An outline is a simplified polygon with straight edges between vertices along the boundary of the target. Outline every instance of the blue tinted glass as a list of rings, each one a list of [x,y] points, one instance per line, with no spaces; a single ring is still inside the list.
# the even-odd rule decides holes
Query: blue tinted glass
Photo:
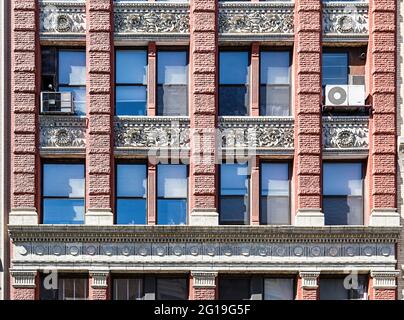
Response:
[[[147,64],[147,54],[145,50],[117,50],[116,53],[116,83],[123,84],[123,83],[132,84],[146,84]]]
[[[247,164],[222,164],[221,167],[221,195],[246,195],[248,188],[248,168]]]
[[[84,170],[84,165],[80,164],[44,164],[43,169],[43,196],[54,196],[76,198],[84,197],[85,192],[84,189],[85,185]]]
[[[281,196],[289,196],[289,182],[288,163],[265,163],[261,165],[261,195]]]
[[[241,224],[248,224],[249,218],[248,205],[248,201],[249,201],[247,196],[222,196],[220,200],[220,219],[221,223],[236,224],[234,223]]]
[[[129,164],[125,165],[121,164],[117,166],[117,196],[120,197],[124,196],[139,197],[146,197],[147,180],[146,179],[146,165],[140,164]]]
[[[322,81],[323,85],[327,85],[346,84],[348,83],[348,53],[323,53],[322,60]]]
[[[146,200],[140,199],[117,199],[117,224],[146,224]]]
[[[184,51],[159,51],[157,55],[158,71],[158,84],[187,84],[188,80],[188,70],[187,53]]]
[[[86,85],[86,55],[85,51],[61,50],[59,52],[59,84],[70,85]]]
[[[157,221],[159,225],[173,225],[186,224],[187,200],[177,200],[169,199],[171,200],[162,199],[157,200]]]
[[[186,165],[158,165],[157,171],[158,173],[158,197],[171,198],[187,198],[187,169]]]
[[[60,92],[72,92],[73,99],[74,109],[75,114],[80,115],[85,115],[86,113],[86,87],[64,87],[60,86],[59,89]]]
[[[260,62],[261,68],[261,84],[290,84],[290,55],[287,51],[285,52],[261,52]]]
[[[323,195],[346,195],[361,196],[362,194],[363,179],[362,176],[362,163],[323,163]]]
[[[116,115],[146,115],[146,109],[147,97],[146,99],[147,94],[145,86],[116,86]]]
[[[220,80],[220,84],[249,84],[249,52],[231,51],[222,51],[219,58],[220,64],[220,74],[219,76]]]
[[[235,86],[228,85],[224,86],[219,86],[219,109],[220,115],[227,116],[243,116],[248,115],[249,97],[248,86],[242,85]]]
[[[43,204],[43,224],[84,224],[84,200],[68,199],[44,199]]]

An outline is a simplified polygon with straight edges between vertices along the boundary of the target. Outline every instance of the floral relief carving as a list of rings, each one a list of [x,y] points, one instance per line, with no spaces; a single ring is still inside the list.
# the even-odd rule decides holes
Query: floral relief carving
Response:
[[[228,33],[252,33],[289,34],[293,34],[294,25],[293,20],[293,7],[290,7],[286,4],[281,7],[276,7],[271,4],[248,5],[244,4],[229,4],[220,6],[219,15],[219,33],[225,34]]]
[[[158,6],[149,3],[143,4],[136,3],[132,4],[120,4],[115,6],[115,33],[179,33],[184,34],[189,33],[189,12],[187,4],[180,6],[179,5],[167,4],[162,5],[161,2]]]
[[[323,118],[323,144],[324,148],[348,149],[359,148],[368,148],[369,144],[369,139],[368,118],[361,119],[359,118],[339,117],[341,118]]]
[[[40,29],[42,33],[55,33],[59,34],[68,33],[85,33],[86,25],[85,2],[45,2],[47,3],[42,3],[40,11]]]
[[[363,3],[357,3],[348,5],[344,4],[325,4],[323,11],[323,30],[324,34],[330,34],[347,35],[351,34],[360,35],[367,35],[369,30],[368,25],[368,5]]]

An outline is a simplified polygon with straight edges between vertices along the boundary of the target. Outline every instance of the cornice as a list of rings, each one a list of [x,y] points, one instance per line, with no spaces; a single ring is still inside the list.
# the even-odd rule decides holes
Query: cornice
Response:
[[[393,227],[360,227],[348,226],[306,227],[284,226],[216,226],[212,227],[198,226],[126,226],[118,225],[114,226],[62,225],[12,226],[8,225],[9,236],[13,242],[51,242],[55,241],[78,242],[104,242],[129,243],[141,242],[172,243],[230,242],[244,242],[263,243],[267,242],[280,243],[285,242],[332,243],[375,243],[379,242],[396,243],[399,237],[401,228]]]

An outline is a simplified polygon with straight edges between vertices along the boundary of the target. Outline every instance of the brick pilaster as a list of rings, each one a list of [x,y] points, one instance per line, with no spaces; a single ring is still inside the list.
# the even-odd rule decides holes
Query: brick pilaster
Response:
[[[374,271],[370,273],[369,290],[369,300],[396,300],[397,296],[397,291],[396,278],[400,275],[399,271]]]
[[[13,300],[34,300],[38,299],[38,275],[37,271],[31,270],[13,270],[10,272],[11,276],[11,280],[10,299]]]
[[[156,116],[156,77],[157,79],[156,70],[156,42],[149,42],[148,47],[148,56],[147,79],[147,116]]]
[[[296,300],[319,300],[319,278],[320,272],[316,271],[303,271],[299,273],[297,287],[297,291]]]
[[[38,121],[38,107],[40,89],[39,84],[40,52],[38,22],[38,0],[23,0],[21,1],[12,1],[11,32],[11,105],[11,128],[13,136],[11,140],[11,210],[9,224],[38,224],[37,207],[39,166],[37,125]]]
[[[369,20],[370,32],[368,49],[370,54],[369,69],[369,89],[373,113],[369,123],[370,141],[370,149],[368,165],[370,198],[370,209],[371,215],[369,223],[373,225],[400,225],[400,219],[397,213],[396,192],[396,178],[397,172],[396,165],[391,165],[396,162],[396,52],[396,0],[369,0]]]
[[[210,272],[199,271],[195,272],[191,272],[191,287],[190,300],[215,300],[217,297],[216,292],[217,292],[216,288],[217,272]]]
[[[87,209],[86,218],[86,224],[113,224],[113,218],[111,210],[112,197],[113,151],[112,138],[113,94],[112,90],[113,72],[113,0],[88,0],[86,4],[87,26],[86,36],[87,40],[87,112],[88,120],[86,160],[87,160],[86,180],[87,194],[86,205]]]
[[[90,271],[89,276],[90,274],[89,283],[89,300],[109,300],[110,298],[110,280],[109,271]]]
[[[251,213],[250,222],[251,220],[251,225],[259,225],[260,223],[260,170],[259,166],[260,166],[258,157],[257,156],[255,160],[252,164],[251,173],[251,199],[250,203]]]
[[[321,133],[321,101],[322,97],[321,82],[321,59],[322,43],[321,0],[296,0],[295,5],[295,43],[294,50],[295,64],[294,68],[295,88],[294,98],[295,134],[294,180],[295,184],[295,207],[297,211],[296,224],[301,225],[324,225],[324,219],[321,209],[321,152],[322,148]]]
[[[156,223],[156,189],[157,184],[156,169],[156,165],[149,162],[148,167],[148,173],[147,177],[148,181],[147,194],[147,223],[150,225],[155,225]]]
[[[215,142],[215,133],[217,110],[217,13],[217,1],[211,0],[191,1],[190,6],[190,101],[190,109],[191,145],[190,178],[191,191],[190,200],[190,224],[207,224],[214,225],[218,224],[216,193],[217,189],[215,157],[216,153]]]
[[[251,77],[250,82],[251,91],[250,97],[251,101],[250,102],[250,116],[259,116],[259,112],[260,112],[259,108],[260,100],[259,102],[260,84],[260,45],[258,42],[254,42],[251,47],[251,58],[250,73]]]

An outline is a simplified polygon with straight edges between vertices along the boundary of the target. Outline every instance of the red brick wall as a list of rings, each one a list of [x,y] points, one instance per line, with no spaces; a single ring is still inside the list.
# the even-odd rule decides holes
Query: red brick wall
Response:
[[[86,202],[87,208],[107,209],[111,208],[113,166],[112,131],[112,118],[114,106],[113,101],[113,44],[113,25],[112,0],[89,0],[86,7],[87,23],[87,112],[88,119],[87,142],[87,174],[86,178],[87,196]]]
[[[36,293],[36,289],[34,288],[13,288],[12,286],[10,299],[13,300],[36,300],[37,298]]]
[[[12,137],[11,142],[11,208],[37,207],[37,188],[39,179],[38,168],[39,160],[37,150],[37,118],[39,95],[39,60],[38,13],[38,5],[36,0],[23,0],[19,1],[12,1],[11,46],[11,103],[12,107],[11,122]]]
[[[296,300],[319,300],[319,288],[303,288],[302,285],[302,279],[300,278],[298,278],[297,285]]]
[[[216,291],[215,288],[194,288],[193,297],[194,300],[215,300],[216,295]]]
[[[294,168],[295,190],[295,206],[296,210],[308,208],[321,208],[321,202],[321,106],[321,37],[322,33],[321,18],[321,0],[295,0],[295,25],[294,66],[295,88],[294,98],[295,130],[295,149]]]
[[[369,159],[370,209],[385,208],[396,208],[396,105],[396,73],[395,69],[396,65],[396,0],[369,0],[369,6],[370,32],[368,53],[369,65],[368,65],[370,76],[369,89],[372,96],[373,116],[370,121],[370,153]]]
[[[190,28],[191,32],[190,41],[190,73],[191,77],[190,82],[190,124],[192,132],[196,134],[204,133],[203,138],[203,148],[199,143],[198,135],[191,135],[190,187],[190,207],[191,211],[196,208],[216,208],[216,171],[214,158],[215,156],[215,135],[217,100],[217,76],[216,72],[217,62],[217,1],[211,0],[205,0],[201,1],[191,1],[190,6]],[[195,163],[194,157],[201,156],[201,149],[206,153],[205,162],[202,164]],[[206,135],[210,133],[212,136]]]

